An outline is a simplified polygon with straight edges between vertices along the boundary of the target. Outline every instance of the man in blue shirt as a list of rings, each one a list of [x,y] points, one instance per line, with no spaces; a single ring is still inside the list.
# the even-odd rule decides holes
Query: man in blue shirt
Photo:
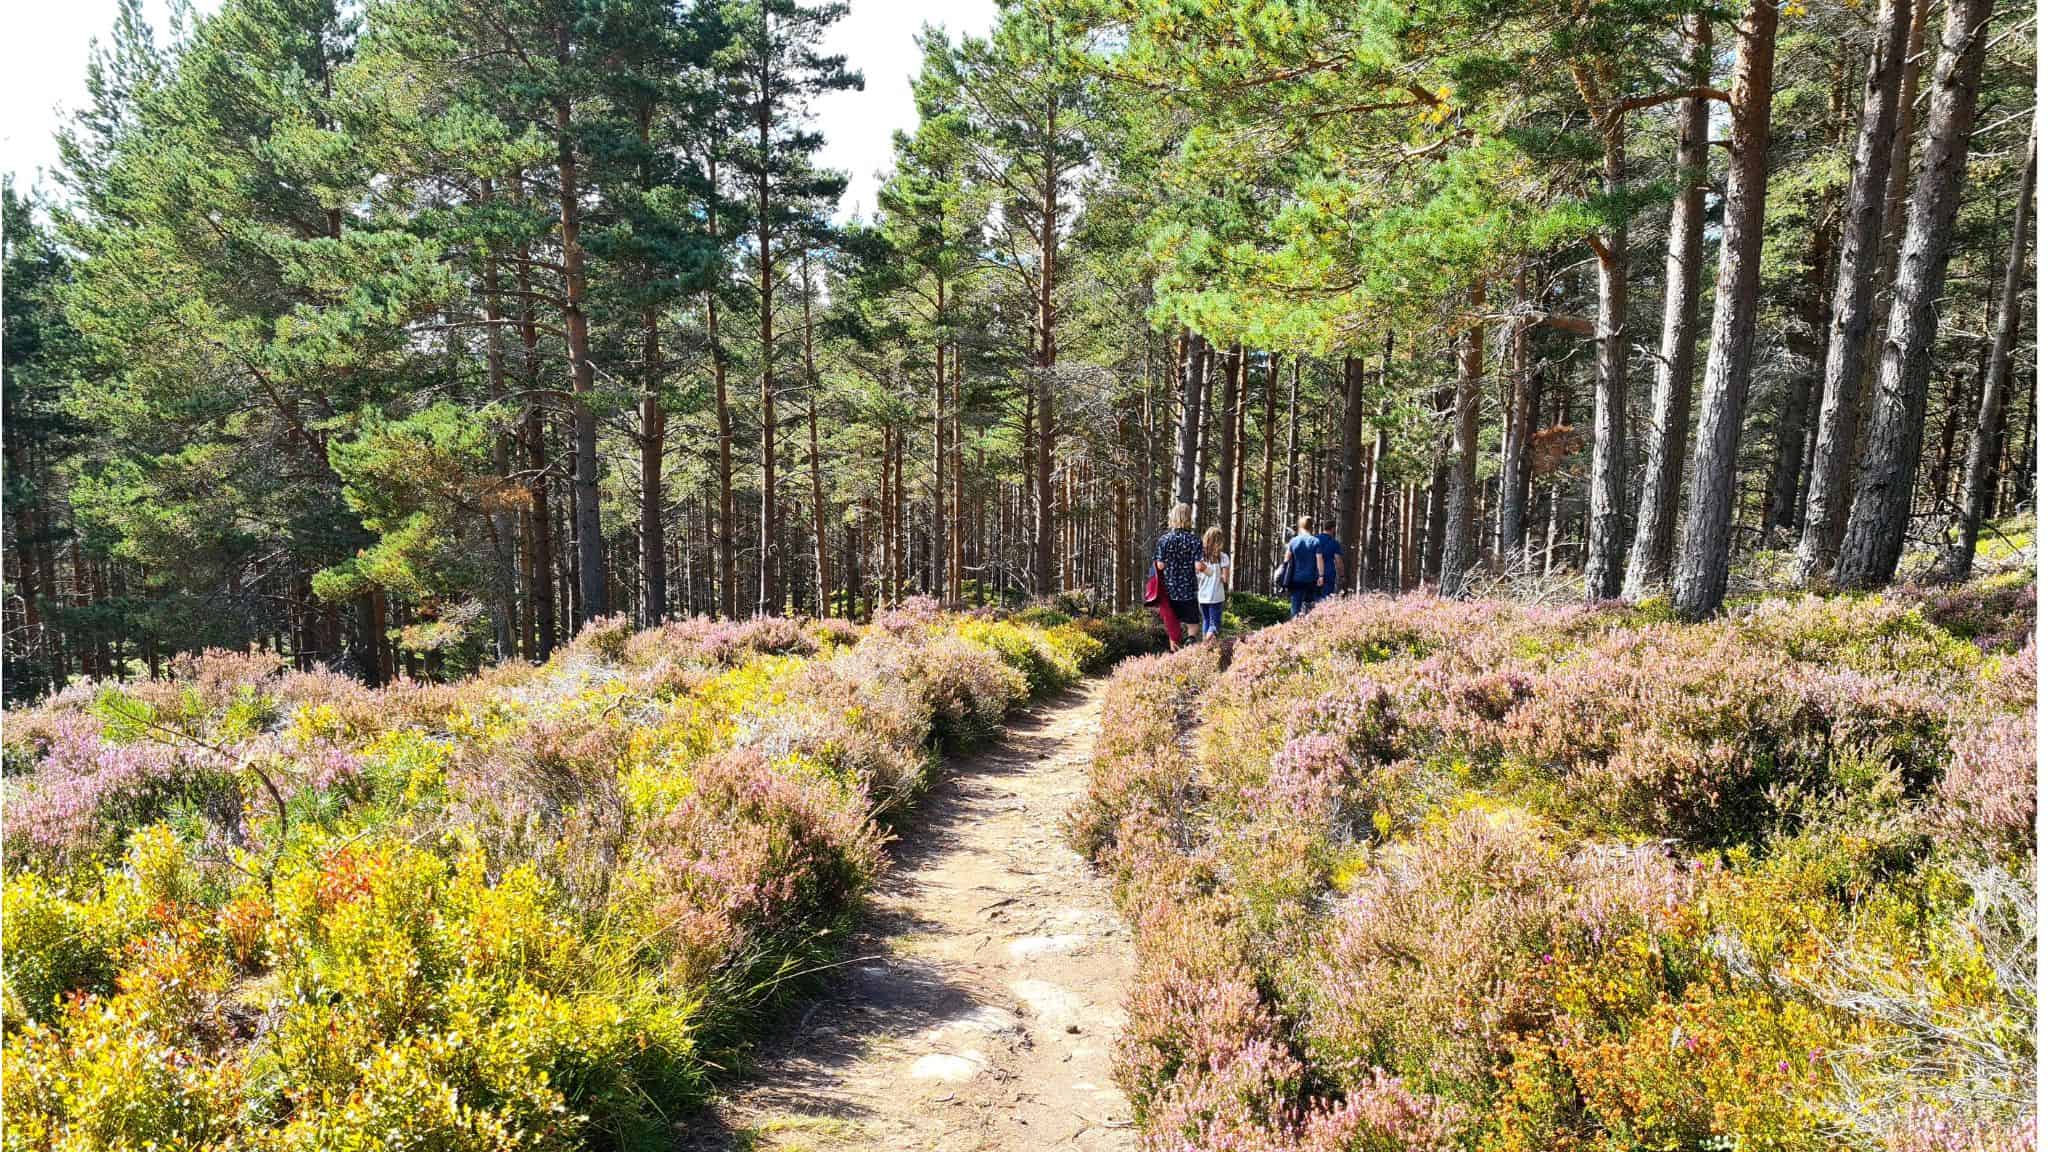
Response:
[[[1286,548],[1286,580],[1291,602],[1290,617],[1299,617],[1313,605],[1318,595],[1319,567],[1321,563],[1320,540],[1311,530],[1313,521],[1306,515],[1299,519],[1297,534],[1288,541]]]
[[[1319,580],[1315,592],[1315,600],[1342,590],[1344,582],[1345,562],[1345,548],[1335,535],[1339,525],[1334,518],[1324,522],[1322,531],[1316,535],[1316,551]]]

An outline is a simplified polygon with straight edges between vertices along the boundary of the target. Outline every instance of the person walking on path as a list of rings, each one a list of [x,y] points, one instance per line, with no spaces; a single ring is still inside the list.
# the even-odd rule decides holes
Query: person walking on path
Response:
[[[1202,556],[1196,565],[1198,577],[1198,596],[1204,640],[1220,635],[1223,612],[1228,596],[1232,562],[1228,553],[1223,550],[1225,536],[1221,526],[1210,526],[1202,536]]]
[[[1159,614],[1165,627],[1170,650],[1178,650],[1182,643],[1184,626],[1200,622],[1196,565],[1202,553],[1202,544],[1192,531],[1193,507],[1185,502],[1175,504],[1169,514],[1167,531],[1159,538],[1155,547],[1154,567],[1160,578]]]
[[[1313,520],[1306,515],[1298,521],[1298,532],[1286,545],[1286,581],[1290,597],[1291,617],[1298,618],[1312,607],[1319,595],[1322,558],[1320,538],[1311,531]]]
[[[1335,519],[1324,521],[1323,530],[1317,535],[1318,573],[1321,578],[1318,583],[1315,598],[1319,600],[1328,595],[1341,591],[1344,584],[1345,562],[1345,548],[1336,535],[1338,523]]]

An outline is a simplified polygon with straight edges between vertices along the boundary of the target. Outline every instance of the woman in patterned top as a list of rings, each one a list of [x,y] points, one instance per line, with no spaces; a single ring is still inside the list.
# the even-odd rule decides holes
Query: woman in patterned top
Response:
[[[1193,507],[1185,502],[1174,505],[1168,517],[1168,531],[1160,537],[1155,548],[1154,565],[1160,576],[1161,592],[1158,609],[1166,630],[1170,649],[1176,650],[1181,646],[1183,625],[1193,625],[1201,620],[1195,565],[1201,554],[1201,541],[1192,531]]]

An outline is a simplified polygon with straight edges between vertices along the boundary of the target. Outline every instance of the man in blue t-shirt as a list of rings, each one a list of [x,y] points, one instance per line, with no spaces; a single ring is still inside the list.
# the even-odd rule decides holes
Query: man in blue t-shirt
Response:
[[[1324,522],[1322,531],[1316,535],[1316,550],[1318,570],[1320,578],[1315,593],[1316,600],[1341,590],[1344,583],[1345,559],[1345,548],[1335,535],[1339,525],[1334,518]]]
[[[1299,521],[1297,534],[1289,540],[1286,546],[1286,583],[1291,600],[1290,617],[1298,617],[1307,611],[1314,603],[1318,596],[1319,565],[1321,561],[1319,539],[1312,531],[1312,519],[1304,515]]]

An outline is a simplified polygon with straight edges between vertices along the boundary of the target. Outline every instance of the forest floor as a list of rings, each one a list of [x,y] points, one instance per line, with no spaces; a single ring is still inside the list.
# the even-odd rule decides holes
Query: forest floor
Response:
[[[798,1008],[762,1042],[755,1066],[706,1115],[685,1123],[688,1152],[927,1150],[934,1152],[1128,1149],[1135,1145],[1127,1105],[1111,1078],[1112,1049],[1123,1023],[1122,994],[1135,962],[1127,932],[1111,906],[1107,886],[1063,840],[1062,819],[1084,789],[1106,678],[1096,678],[1042,703],[1010,724],[1000,742],[955,761],[900,829],[891,867],[820,997]]]

